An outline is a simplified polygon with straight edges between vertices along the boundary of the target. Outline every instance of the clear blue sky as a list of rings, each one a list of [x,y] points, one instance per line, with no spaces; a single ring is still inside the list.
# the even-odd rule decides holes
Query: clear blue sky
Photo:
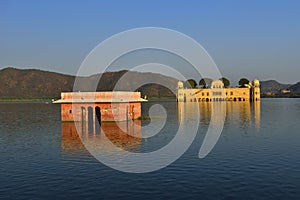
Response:
[[[255,0],[243,1],[239,0],[207,1],[188,1],[154,0],[148,1],[136,0],[78,1],[50,1],[28,0],[10,1],[0,0],[0,68],[12,66],[20,68],[36,68],[70,74],[75,74],[86,55],[100,42],[112,35],[131,28],[150,26],[170,28],[184,33],[190,36],[200,43],[209,53],[213,58],[224,76],[234,81],[245,76],[251,79],[256,77],[262,80],[275,79],[284,83],[294,83],[300,80],[300,1],[294,0]]]

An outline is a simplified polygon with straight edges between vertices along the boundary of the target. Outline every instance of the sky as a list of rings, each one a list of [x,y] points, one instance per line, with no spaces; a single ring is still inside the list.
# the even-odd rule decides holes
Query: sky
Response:
[[[113,35],[132,28],[149,27],[163,27],[181,32],[194,39],[203,46],[213,59],[223,75],[236,83],[240,78],[245,77],[249,79],[257,78],[261,80],[275,79],[282,83],[295,83],[300,81],[300,1],[294,0],[251,0],[246,1],[234,0],[205,1],[197,0],[193,1],[183,0],[174,1],[168,0],[154,0],[148,1],[144,0],[115,0],[99,1],[53,0],[49,1],[29,0],[10,1],[0,0],[0,69],[8,66],[25,69],[33,68],[75,75],[84,59],[99,43]],[[114,70],[120,70],[127,67],[121,65]]]

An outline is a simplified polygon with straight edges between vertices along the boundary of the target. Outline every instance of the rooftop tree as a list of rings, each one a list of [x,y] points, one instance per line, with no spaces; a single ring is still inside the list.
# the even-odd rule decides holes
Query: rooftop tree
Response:
[[[247,87],[245,85],[250,83],[250,81],[246,78],[241,78],[238,83],[240,86],[241,87]]]
[[[211,84],[213,80],[209,78],[202,78],[199,82],[199,86],[203,86],[201,87],[206,88],[206,86]]]
[[[230,86],[230,82],[227,78],[223,77],[220,79],[223,83],[225,88],[228,88]]]
[[[196,88],[197,84],[197,82],[193,79],[189,79],[187,80],[185,85],[187,86],[185,87],[192,88]]]

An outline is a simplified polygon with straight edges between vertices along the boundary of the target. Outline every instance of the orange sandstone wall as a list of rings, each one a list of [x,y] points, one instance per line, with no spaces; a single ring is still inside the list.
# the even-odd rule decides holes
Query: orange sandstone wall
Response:
[[[106,99],[119,98],[127,99],[140,98],[141,96],[140,92],[122,92],[118,91],[120,92],[69,92],[61,93],[61,99],[65,100],[70,99]]]
[[[101,121],[123,121],[129,119],[135,119],[141,116],[141,103],[139,102],[132,102],[130,103],[77,103],[72,105],[71,103],[61,104],[61,117],[62,121],[80,121],[84,118],[84,121],[88,121],[88,117],[90,116],[94,120],[96,117],[96,112],[95,108],[98,107],[100,108],[100,115]]]

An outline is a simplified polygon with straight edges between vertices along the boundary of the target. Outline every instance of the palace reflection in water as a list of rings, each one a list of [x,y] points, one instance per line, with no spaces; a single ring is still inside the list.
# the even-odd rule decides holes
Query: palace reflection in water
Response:
[[[134,151],[138,152],[143,144],[146,140],[142,138],[143,133],[142,130],[142,120],[136,120],[132,121],[130,120],[127,122],[109,122],[101,123],[101,128],[97,124],[92,127],[87,122],[66,123],[62,123],[62,151],[67,154],[85,150],[82,140],[91,145],[107,145],[102,141],[105,141],[104,134],[113,144],[121,149],[128,151]],[[195,117],[195,112],[199,112],[195,108],[195,104],[199,106],[200,118],[200,129],[203,125],[205,129],[212,124],[217,126],[225,120],[225,124],[229,123],[235,126],[246,128],[252,125],[255,127],[257,132],[259,132],[260,126],[260,100],[252,103],[246,102],[179,102],[173,106],[169,107],[169,109],[177,109],[178,113],[178,123],[186,123]],[[170,117],[177,122],[177,116],[168,115],[168,119]],[[212,120],[212,112],[215,116]]]
[[[69,151],[81,151],[85,150],[82,140],[91,142],[96,143],[101,143],[103,140],[104,134],[113,144],[122,149],[127,150],[138,148],[141,143],[141,120],[134,120],[136,121],[112,122],[101,123],[101,129],[97,124],[95,128],[91,128],[89,123],[81,122],[71,123],[62,123],[62,148],[63,152],[67,153]]]
[[[259,131],[260,127],[261,116],[260,109],[260,101],[256,101],[251,103],[247,102],[195,102],[178,102],[178,118],[179,122],[185,121],[181,118],[186,118],[190,115],[193,115],[193,113],[197,112],[192,105],[199,104],[200,119],[200,123],[205,125],[211,124],[211,119],[212,113],[220,117],[220,121],[214,121],[217,123],[222,123],[222,114],[225,118],[225,123],[232,123],[237,125],[248,126],[254,123],[256,130]]]

